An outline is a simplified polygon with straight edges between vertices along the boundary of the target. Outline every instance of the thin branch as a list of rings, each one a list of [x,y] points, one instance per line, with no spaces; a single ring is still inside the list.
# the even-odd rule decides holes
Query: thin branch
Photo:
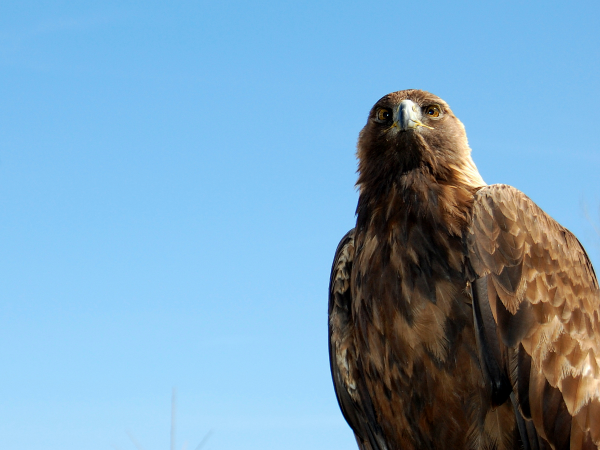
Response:
[[[584,216],[588,222],[592,227],[598,236],[600,236],[600,228],[595,224],[590,215],[588,209],[587,205],[584,201],[582,205]]]
[[[175,443],[176,433],[176,389],[174,386],[172,390],[171,414],[171,427],[170,446],[170,450],[175,450],[175,446],[176,442]]]
[[[129,437],[138,450],[144,450],[144,449],[141,445],[135,438],[131,432],[127,430],[126,432]]]
[[[208,440],[213,433],[214,430],[211,429],[205,436],[196,448],[195,450],[200,450]]]

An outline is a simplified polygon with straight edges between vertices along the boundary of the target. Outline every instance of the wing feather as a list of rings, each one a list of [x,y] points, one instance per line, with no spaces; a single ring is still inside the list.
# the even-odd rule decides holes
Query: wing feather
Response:
[[[329,289],[329,352],[331,372],[338,402],[345,419],[353,430],[360,450],[388,450],[382,437],[369,396],[360,394],[367,392],[362,379],[356,376],[356,362],[359,356],[356,351],[353,339],[352,301],[350,284],[354,252],[354,228],[343,237],[338,246],[335,255],[331,273]]]
[[[577,449],[600,447],[600,329],[599,320],[600,296],[597,280],[589,258],[575,236],[555,221],[517,189],[504,185],[491,185],[483,188],[476,193],[466,241],[470,266],[473,271],[472,284],[474,300],[487,298],[495,323],[482,323],[489,329],[478,332],[486,341],[481,348],[484,353],[494,339],[491,334],[497,334],[501,351],[488,351],[486,368],[509,373],[514,392],[513,396],[524,419],[532,420],[539,437],[548,441],[556,449],[566,448]],[[492,382],[501,378],[501,373],[488,373]],[[497,364],[491,363],[490,358],[500,359]]]

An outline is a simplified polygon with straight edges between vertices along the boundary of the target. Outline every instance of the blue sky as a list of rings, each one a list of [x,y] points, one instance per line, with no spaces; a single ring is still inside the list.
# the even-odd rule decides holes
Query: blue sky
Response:
[[[336,404],[327,361],[327,286],[331,260],[339,238],[353,225],[356,200],[355,143],[371,105],[388,92],[409,88],[427,89],[445,99],[466,127],[475,160],[486,182],[516,185],[581,239],[593,260],[600,263],[600,239],[583,213],[586,204],[593,222],[599,226],[600,182],[599,104],[600,42],[598,2],[364,2],[114,1],[25,1],[0,4],[0,293],[0,448],[5,449],[136,449],[128,432],[147,450],[169,449],[171,387],[178,389],[177,448],[194,448],[210,430],[214,430],[204,449],[347,449],[356,446]]]

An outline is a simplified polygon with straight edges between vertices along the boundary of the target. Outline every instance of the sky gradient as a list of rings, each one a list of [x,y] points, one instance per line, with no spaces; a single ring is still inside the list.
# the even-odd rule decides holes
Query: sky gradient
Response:
[[[136,449],[130,435],[146,450],[169,449],[171,387],[178,387],[177,446],[194,450],[210,430],[214,430],[203,449],[355,449],[354,439],[337,406],[329,373],[327,350],[327,286],[332,256],[339,240],[353,225],[357,198],[355,145],[371,106],[386,93],[407,88],[426,89],[447,101],[466,128],[475,161],[487,183],[506,183],[517,187],[578,236],[595,262],[600,265],[600,239],[593,228],[600,225],[600,153],[598,111],[600,103],[600,3],[546,1],[386,3],[357,2],[119,1],[25,1],[0,4],[0,392],[0,449]]]

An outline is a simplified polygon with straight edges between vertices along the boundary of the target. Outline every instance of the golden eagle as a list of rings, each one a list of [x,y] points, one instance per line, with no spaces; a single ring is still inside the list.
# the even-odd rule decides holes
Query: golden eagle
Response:
[[[357,141],[359,200],[356,227],[345,235],[337,248],[331,274],[329,293],[329,345],[331,369],[338,403],[362,450],[433,449],[598,449],[600,442],[600,339],[598,282],[588,256],[578,240],[521,192],[507,185],[485,185],[472,160],[464,127],[442,99],[421,90],[406,90],[388,94],[375,104]]]

